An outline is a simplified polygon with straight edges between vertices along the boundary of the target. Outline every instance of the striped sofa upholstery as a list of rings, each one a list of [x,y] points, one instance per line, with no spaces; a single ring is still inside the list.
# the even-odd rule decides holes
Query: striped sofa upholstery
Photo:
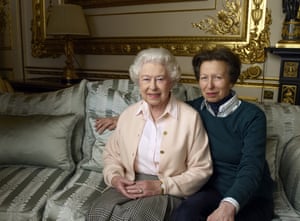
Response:
[[[103,148],[112,131],[107,131],[100,136],[94,129],[95,118],[118,115],[129,105],[140,99],[138,88],[128,80],[108,80],[100,82],[83,81],[78,85],[58,91],[39,94],[16,94],[12,95],[6,94],[0,94],[0,147],[5,150],[6,156],[1,151],[0,160],[0,221],[36,220],[51,221],[84,221],[88,210],[95,199],[107,188],[103,180],[102,170],[103,166],[101,160]],[[275,209],[274,221],[293,221],[300,220],[300,159],[300,106],[285,104],[256,104],[267,114],[267,132],[268,136],[266,157],[270,167],[272,176],[275,181],[275,189],[274,193]],[[173,94],[180,99],[185,100],[192,99],[200,95],[198,86],[179,84],[174,89]],[[5,144],[12,141],[19,156],[26,144],[48,154],[47,149],[51,150],[48,155],[51,160],[42,155],[35,157],[32,153],[25,157],[14,157],[10,149]],[[51,141],[52,137],[43,137],[42,131],[48,131],[42,126],[46,123],[55,129],[49,131],[59,131],[65,134],[64,139],[71,144],[69,149],[67,143],[64,150],[58,149],[57,145],[61,145],[61,141]],[[26,128],[26,132],[19,131],[19,137],[29,137],[25,143],[1,134],[8,133],[6,127],[1,126],[1,122],[9,122],[11,130],[20,130],[15,126],[17,121]],[[27,122],[34,124],[35,131],[31,126],[26,127]],[[68,135],[66,127],[73,133]],[[50,149],[47,143],[54,144]],[[28,166],[31,159],[34,164]],[[38,135],[38,137],[31,137],[31,134]],[[49,138],[49,142],[41,141]],[[58,118],[61,123],[55,123]],[[40,120],[44,124],[39,124]],[[18,117],[6,116],[13,115]]]
[[[43,219],[48,221],[55,220],[85,220],[85,216],[89,206],[96,197],[99,196],[105,187],[102,180],[102,170],[101,155],[106,141],[111,132],[107,131],[100,136],[93,128],[94,120],[98,117],[118,115],[122,110],[132,103],[139,99],[137,88],[127,80],[109,80],[102,82],[91,82],[87,83],[88,93],[86,100],[86,128],[84,137],[83,150],[84,155],[83,159],[78,165],[77,171],[64,190],[57,193],[48,200]],[[286,146],[290,139],[300,134],[300,118],[298,119],[300,107],[291,105],[281,104],[257,104],[266,112],[268,126],[267,158],[276,186],[274,193],[275,206],[276,208],[274,221],[295,221],[300,219],[299,213],[296,209],[299,204],[299,182],[299,178],[295,180],[290,178],[289,186],[285,186],[283,174],[286,174],[284,169],[289,170],[292,166],[286,167],[284,162],[290,159],[284,159],[295,155],[296,145],[290,150],[288,155],[283,154],[290,148]],[[190,85],[178,85],[174,90],[174,94],[182,100],[192,99],[200,95],[198,87]],[[296,164],[290,163],[295,166],[295,173],[290,173],[292,178],[299,176],[299,170]],[[286,189],[292,190],[290,194],[286,194]],[[293,201],[288,198],[288,195],[292,197]],[[294,192],[297,194],[295,198]],[[280,157],[285,155],[285,158]],[[294,204],[289,203],[294,201]]]
[[[4,93],[0,94],[0,148],[1,152],[0,159],[0,221],[37,221],[42,220],[45,204],[49,197],[64,186],[69,178],[73,173],[75,169],[75,165],[82,157],[81,152],[82,136],[84,129],[84,104],[86,85],[85,79],[79,85],[58,91],[36,94]]]
[[[31,167],[21,166],[17,167],[10,166],[0,167],[0,221],[26,221],[24,220],[36,221],[41,220],[45,203],[50,196],[62,185],[70,173],[69,172],[59,168]]]
[[[265,112],[267,119],[267,133],[268,137],[277,137],[278,141],[278,145],[272,146],[276,149],[274,157],[275,165],[275,183],[274,198],[275,208],[274,221],[300,221],[300,160],[299,162],[300,154],[300,106],[281,103],[275,104],[258,104]],[[267,149],[267,151],[272,151],[272,149]]]
[[[84,221],[88,210],[95,199],[100,196],[103,191],[106,187],[103,181],[103,177],[101,173],[95,171],[82,169],[78,169],[73,177],[69,181],[63,190],[58,191],[49,199],[48,199],[44,214],[43,220],[72,221]]]

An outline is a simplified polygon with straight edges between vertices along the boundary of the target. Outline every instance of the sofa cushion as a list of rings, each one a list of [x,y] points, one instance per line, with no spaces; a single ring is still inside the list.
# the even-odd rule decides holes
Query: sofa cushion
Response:
[[[279,172],[287,198],[291,204],[298,212],[300,215],[300,159],[300,136],[295,136],[286,145],[282,155]]]
[[[134,84],[127,80],[108,80],[101,82],[88,82],[87,86],[88,92],[86,99],[86,128],[84,138],[83,147],[83,151],[84,157],[80,164],[80,168],[88,169],[96,171],[101,172],[103,168],[102,161],[102,152],[105,145],[107,139],[111,133],[111,131],[106,131],[100,136],[95,129],[94,125],[97,118],[102,117],[108,117],[117,116],[127,107],[131,104],[134,103],[140,99]],[[131,92],[131,96],[127,96],[129,92]]]
[[[27,220],[34,221],[38,221],[42,220],[42,216],[47,199],[61,186],[70,175],[70,171],[63,170],[59,168],[24,167],[14,167],[12,166],[6,167],[0,166],[0,221],[22,221]]]
[[[41,115],[56,115],[75,114],[80,117],[73,135],[72,138],[72,153],[75,161],[79,161],[82,156],[81,148],[82,142],[82,135],[84,131],[84,113],[85,87],[88,80],[82,80],[79,84],[63,89],[57,91],[40,93],[26,94],[15,93],[7,94],[0,94],[0,115]]]
[[[71,137],[73,129],[77,122],[77,116],[73,115],[53,116],[46,115],[18,116],[10,116],[0,115],[0,147],[1,151],[0,160],[0,165],[28,165],[48,167],[57,167],[63,169],[73,169],[74,165],[71,153]]]
[[[86,128],[84,138],[83,149],[84,157],[80,164],[80,168],[88,169],[101,172],[103,168],[102,161],[102,152],[108,138],[112,132],[107,130],[100,136],[95,129],[95,120],[100,117],[107,117],[118,116],[125,108],[141,99],[138,86],[133,83],[132,81],[124,79],[125,80],[108,80],[101,82],[88,82],[87,85],[88,92],[86,100]],[[178,99],[185,100],[187,99],[187,90],[182,84],[178,84],[173,87],[172,92]]]

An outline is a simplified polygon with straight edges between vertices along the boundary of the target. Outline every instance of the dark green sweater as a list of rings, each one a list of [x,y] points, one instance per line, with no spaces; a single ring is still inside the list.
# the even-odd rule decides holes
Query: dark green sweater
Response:
[[[238,201],[241,208],[250,200],[255,197],[260,197],[268,199],[272,199],[272,187],[273,183],[265,157],[266,137],[266,118],[264,112],[255,105],[247,102],[242,101],[239,107],[232,113],[226,117],[222,118],[213,116],[205,107],[201,110],[201,106],[203,99],[202,97],[187,103],[189,103],[199,112],[207,131],[210,143],[211,152],[214,165],[214,173],[208,183],[216,189],[225,197],[231,197]]]

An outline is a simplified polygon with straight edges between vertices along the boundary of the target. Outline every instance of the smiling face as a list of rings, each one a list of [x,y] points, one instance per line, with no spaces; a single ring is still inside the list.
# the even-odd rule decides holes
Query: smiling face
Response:
[[[139,75],[139,86],[141,95],[143,99],[149,104],[150,110],[154,109],[163,112],[168,103],[170,96],[170,91],[172,87],[172,82],[164,66],[158,63],[149,62],[142,65]]]
[[[201,64],[200,68],[199,83],[200,88],[205,99],[209,102],[217,102],[229,95],[231,88],[232,90],[233,85],[230,80],[229,72],[229,68],[226,62],[222,61],[213,60],[209,61],[205,61]]]

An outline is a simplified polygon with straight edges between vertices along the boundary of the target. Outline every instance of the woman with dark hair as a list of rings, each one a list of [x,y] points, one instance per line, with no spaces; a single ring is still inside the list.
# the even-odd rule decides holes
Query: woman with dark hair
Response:
[[[193,195],[184,200],[178,208],[173,212],[173,220],[178,221],[186,220],[193,221],[270,221],[273,214],[272,181],[267,163],[265,159],[266,133],[266,118],[264,112],[255,105],[244,101],[240,100],[233,88],[240,74],[241,64],[239,57],[227,48],[217,48],[212,50],[204,51],[194,56],[193,61],[193,65],[195,76],[198,81],[203,96],[187,103],[192,106],[198,111],[203,121],[209,137],[209,141],[213,162],[214,173],[206,185]]]

